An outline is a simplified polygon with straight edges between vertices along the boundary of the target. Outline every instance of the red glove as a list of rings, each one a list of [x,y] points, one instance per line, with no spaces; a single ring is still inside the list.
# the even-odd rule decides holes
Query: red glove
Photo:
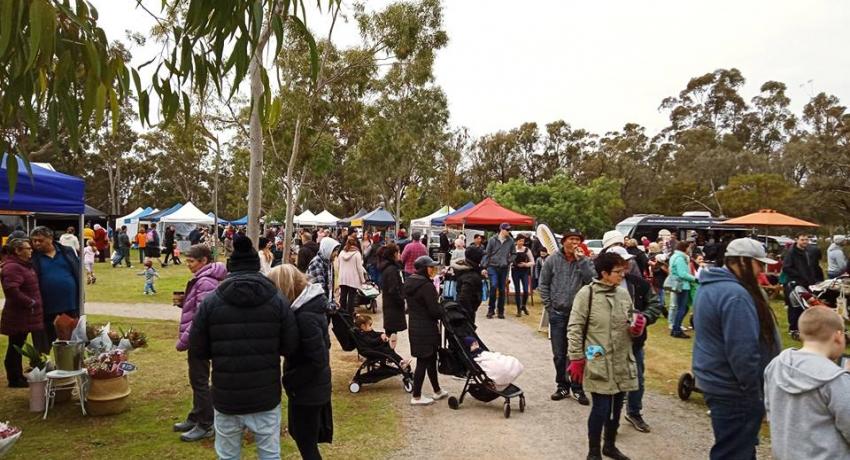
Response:
[[[577,383],[581,384],[583,381],[584,368],[586,363],[585,359],[570,361],[569,365],[567,369],[570,376],[571,381]]]
[[[634,321],[634,324],[629,327],[630,334],[634,337],[639,337],[644,331],[647,322],[646,317],[642,314],[637,314],[637,315]]]

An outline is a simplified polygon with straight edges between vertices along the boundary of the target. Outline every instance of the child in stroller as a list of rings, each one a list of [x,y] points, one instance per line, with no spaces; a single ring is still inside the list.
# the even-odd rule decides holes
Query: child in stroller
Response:
[[[487,351],[482,348],[479,343],[474,337],[469,336],[464,338],[464,342],[467,346],[474,360],[493,383],[496,390],[501,391],[507,388],[523,372],[524,367],[517,358],[496,352]]]
[[[410,372],[410,364],[408,360],[404,360],[399,354],[394,351],[395,343],[385,333],[373,330],[372,326],[373,322],[371,317],[367,315],[357,314],[355,318],[354,324],[356,328],[354,333],[359,337],[361,341],[371,349],[387,355],[394,361],[399,362],[404,370]]]
[[[361,334],[358,327],[354,325],[350,314],[340,309],[333,312],[331,317],[333,333],[344,351],[352,351],[356,349],[358,353],[364,360],[355,373],[350,382],[349,389],[353,394],[359,392],[362,385],[376,383],[397,376],[402,376],[402,382],[404,390],[409,393],[413,391],[413,374],[397,354],[385,343],[377,348],[373,347],[370,338],[373,334]]]

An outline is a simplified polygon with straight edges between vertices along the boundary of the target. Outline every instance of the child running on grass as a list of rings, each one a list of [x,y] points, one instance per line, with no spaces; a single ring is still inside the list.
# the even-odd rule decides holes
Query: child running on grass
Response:
[[[159,277],[157,271],[153,268],[151,259],[145,259],[144,262],[145,270],[137,274],[140,276],[144,276],[145,278],[144,295],[154,295],[157,293],[154,286],[154,280]]]
[[[97,281],[94,272],[94,267],[95,257],[99,255],[99,251],[96,249],[95,240],[89,239],[83,251],[83,260],[87,276],[87,284],[93,284]]]

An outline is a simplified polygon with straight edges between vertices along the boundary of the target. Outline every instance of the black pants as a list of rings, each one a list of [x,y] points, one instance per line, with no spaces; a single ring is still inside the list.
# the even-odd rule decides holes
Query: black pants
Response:
[[[324,405],[298,405],[290,403],[287,408],[288,416],[288,430],[296,444],[303,459],[306,460],[319,460],[322,458],[318,448],[319,434],[321,420],[320,419]]]
[[[357,304],[357,288],[342,285],[340,288],[340,301],[339,303],[341,308],[348,313],[353,315],[355,308]]]
[[[47,342],[45,333],[42,331],[35,331],[28,333],[24,333],[14,334],[9,336],[9,343],[6,352],[4,363],[7,379],[9,383],[26,381],[23,375],[22,362],[22,355],[12,346],[15,345],[22,347],[25,343],[28,335],[32,335],[33,346],[41,353],[49,353],[50,348]]]
[[[145,248],[140,248],[138,249],[139,255],[139,263],[142,264],[144,263],[145,255]]]
[[[193,393],[193,405],[192,409],[186,419],[205,429],[209,429],[213,426],[214,416],[209,384],[210,374],[210,361],[204,360],[196,359],[189,355],[188,360],[188,374]]]
[[[424,358],[417,357],[416,364],[416,368],[414,373],[413,392],[413,397],[417,398],[421,397],[421,392],[426,372],[431,383],[433,389],[435,393],[441,391],[438,379],[437,366],[437,356],[435,352],[434,354]]]
[[[799,317],[802,315],[803,309],[798,307],[793,306],[790,297],[791,293],[794,287],[789,283],[784,286],[785,301],[787,308],[787,314],[789,326],[789,331],[799,331],[798,323],[799,321]]]
[[[98,255],[97,257],[99,262],[101,263],[105,262],[107,255],[109,252],[109,248],[108,246],[104,249],[98,249]]]
[[[167,264],[168,262],[170,256],[175,264],[177,263],[177,259],[174,255],[174,245],[172,244],[166,244],[165,249],[165,253],[164,262],[162,263]]]
[[[44,333],[46,337],[46,341],[47,347],[50,347],[55,340],[57,340],[57,337],[54,324],[54,320],[60,315],[65,314],[74,318],[79,317],[79,311],[64,311],[66,312],[52,313],[44,313]]]
[[[599,446],[604,426],[606,433],[611,433],[605,437],[614,436],[619,427],[620,416],[626,392],[621,392],[613,395],[595,393],[591,393],[592,399],[592,406],[588,421],[588,431],[589,441],[591,446]]]

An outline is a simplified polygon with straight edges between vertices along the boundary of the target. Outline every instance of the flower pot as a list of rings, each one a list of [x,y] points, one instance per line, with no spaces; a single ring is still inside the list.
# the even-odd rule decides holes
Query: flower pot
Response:
[[[45,393],[46,380],[28,382],[30,391],[29,408],[30,412],[43,412],[45,407],[45,401],[46,397]]]
[[[70,371],[75,371],[82,368],[82,363],[84,343],[80,342],[73,342],[57,340],[53,342],[52,347],[56,369]]]
[[[119,414],[127,410],[128,406],[128,397],[130,393],[129,383],[126,375],[120,377],[105,379],[91,379],[87,397],[86,407],[88,415],[98,416]]]

